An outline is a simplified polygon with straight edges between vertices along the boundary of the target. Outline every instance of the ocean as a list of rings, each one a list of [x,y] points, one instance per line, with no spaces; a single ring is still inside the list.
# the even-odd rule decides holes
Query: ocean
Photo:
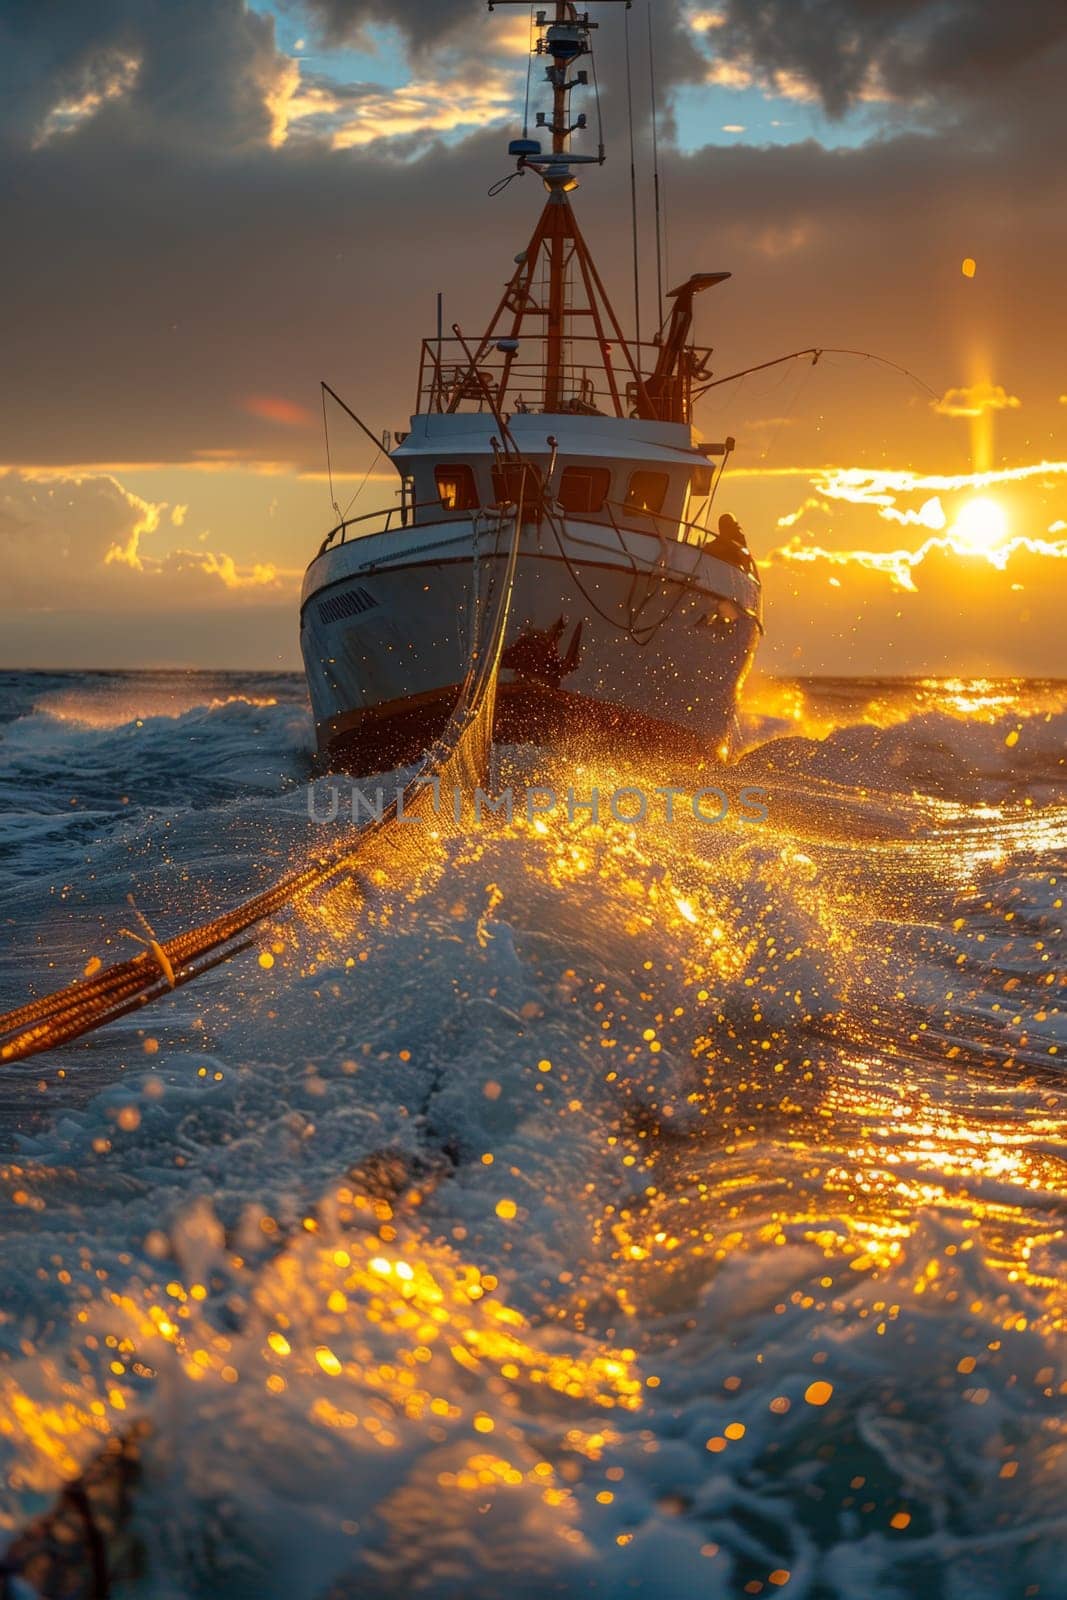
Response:
[[[21,1572],[9,1592],[156,1600],[362,1600],[788,1596],[790,1600],[1060,1600],[1067,1595],[1067,1078],[1063,910],[1067,857],[1067,684],[1000,680],[761,680],[747,686],[734,765],[696,780],[599,749],[566,758],[502,752],[493,782],[518,796],[514,815],[473,816],[447,841],[426,832],[422,864],[360,875],[259,930],[254,948],[162,1000],[62,1049],[0,1068],[0,1542]],[[331,824],[301,679],[288,674],[0,672],[0,1010],[214,915],[314,855]],[[560,805],[526,814],[531,775],[560,795],[657,795],[642,823]],[[692,790],[721,783],[730,803],[718,824],[693,809]],[[764,819],[744,819],[734,797],[758,789]]]

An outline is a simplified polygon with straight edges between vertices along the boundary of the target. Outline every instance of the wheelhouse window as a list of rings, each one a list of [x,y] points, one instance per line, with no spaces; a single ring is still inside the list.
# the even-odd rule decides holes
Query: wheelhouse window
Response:
[[[661,511],[669,485],[669,474],[642,470],[636,470],[630,477],[625,502],[625,509],[656,514]]]
[[[576,515],[596,513],[601,510],[610,490],[611,476],[609,469],[597,466],[573,465],[565,468],[561,476],[557,499],[564,512]]]
[[[479,498],[473,470],[468,464],[438,464],[434,470],[436,490],[443,509],[450,511],[470,511],[479,508]]]
[[[492,481],[496,506],[522,503],[528,509],[539,500],[542,488],[541,470],[533,463],[507,461],[492,468]]]

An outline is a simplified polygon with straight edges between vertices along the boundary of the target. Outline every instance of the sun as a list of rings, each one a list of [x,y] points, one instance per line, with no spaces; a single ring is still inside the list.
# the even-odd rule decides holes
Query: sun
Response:
[[[961,509],[950,531],[953,543],[962,554],[988,555],[1002,544],[1007,534],[1008,524],[1005,510],[995,501],[986,497],[978,497],[967,502]]]

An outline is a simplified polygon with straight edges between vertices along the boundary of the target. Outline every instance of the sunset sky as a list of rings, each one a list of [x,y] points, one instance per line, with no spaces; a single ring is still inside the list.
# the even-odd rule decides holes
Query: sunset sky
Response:
[[[526,8],[457,0],[93,0],[87,4],[5,0],[0,7],[0,353],[0,666],[297,666],[297,594],[303,569],[333,519],[325,477],[318,381],[326,377],[376,429],[408,426],[421,335],[433,332],[435,291],[444,291],[447,320],[479,331],[538,215],[541,187],[529,176],[489,199],[521,120],[529,21]],[[916,376],[849,355],[794,362],[713,391],[696,416],[705,436],[739,441],[719,505],[738,514],[763,569],[768,614],[761,667],[786,673],[1067,673],[1062,618],[1067,597],[1067,178],[1063,157],[1063,85],[1067,78],[1067,6],[1043,0],[638,0],[631,13],[643,201],[649,200],[647,5],[654,11],[670,283],[701,269],[735,275],[699,303],[698,324],[720,374],[812,344],[873,352]],[[620,5],[595,5],[609,165],[584,177],[575,208],[627,324],[630,320],[628,166]],[[367,440],[336,425],[332,436],[343,504],[372,466]],[[378,462],[354,509],[390,502],[397,479]],[[650,207],[643,262],[645,290],[655,281]]]

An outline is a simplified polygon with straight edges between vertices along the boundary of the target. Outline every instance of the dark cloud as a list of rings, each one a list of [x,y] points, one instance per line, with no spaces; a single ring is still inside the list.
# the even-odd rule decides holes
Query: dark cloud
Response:
[[[421,69],[436,51],[462,63],[474,82],[482,66],[493,61],[501,40],[527,28],[529,13],[527,6],[499,4],[491,16],[484,0],[287,0],[295,20],[310,15],[320,40],[328,47],[367,42],[368,25],[389,26],[398,30],[415,66]],[[624,30],[627,22],[631,33],[636,117],[641,123],[647,119],[648,54],[648,6],[653,16],[657,81],[665,92],[678,83],[703,81],[709,62],[688,25],[683,0],[637,0],[627,20],[619,6],[582,2],[599,28],[595,36],[597,68],[607,102],[622,103],[624,78]],[[532,76],[533,106],[543,103],[543,64],[535,62]],[[550,3],[536,7],[552,11]],[[669,119],[669,105],[662,108]]]
[[[1007,80],[1022,74],[1067,39],[1067,6],[1056,0],[854,0],[724,0],[723,25],[712,32],[715,49],[721,58],[751,67],[767,83],[781,73],[798,78],[815,90],[831,115],[840,116],[873,88],[904,102],[932,99],[985,100],[987,113],[998,116],[997,96]]]
[[[0,9],[0,133],[6,140],[23,145],[41,142],[55,107],[97,96],[102,102],[94,117],[118,148],[138,141],[230,152],[267,137],[272,122],[266,99],[286,67],[275,48],[273,21],[247,9],[240,0],[97,0],[87,5],[43,4],[38,0],[8,0]],[[128,86],[109,99],[108,86],[121,83],[128,66]],[[73,137],[60,126],[56,138]]]
[[[308,0],[302,5],[291,5],[290,9],[311,14],[325,43],[335,45],[361,40],[368,25],[389,25],[400,29],[415,52],[424,52],[448,36],[458,37],[463,34],[481,37],[486,9],[482,0],[456,0],[451,5],[442,0]],[[503,13],[515,8],[501,7]]]
[[[480,129],[461,142],[433,143],[432,131],[342,150],[327,141],[346,118],[373,117],[380,90],[305,73],[303,87],[337,103],[332,118],[308,119],[277,149],[269,141],[296,76],[276,46],[272,22],[235,0],[96,0],[85,5],[9,0],[0,4],[0,352],[0,457],[13,463],[280,460],[321,467],[318,428],[303,423],[326,376],[375,427],[403,427],[412,403],[419,334],[432,330],[435,292],[470,333],[480,328],[539,212],[540,184],[529,174],[492,200],[485,191],[507,170],[506,129]],[[663,112],[672,85],[700,83],[715,53],[767,76],[784,72],[840,112],[873,87],[897,97],[876,138],[858,147],[715,145],[686,156],[662,150],[671,284],[695,270],[733,270],[733,279],[699,301],[698,320],[720,373],[812,343],[874,350],[921,373],[940,392],[985,380],[1023,401],[997,415],[997,454],[1020,459],[1062,458],[1062,263],[1067,243],[1067,178],[1062,161],[1063,4],[978,5],[975,0],[726,0],[726,21],[701,43],[682,26],[680,0],[653,0]],[[256,577],[256,508],[211,540],[250,564],[235,570],[164,521],[139,536],[140,568],[106,555],[129,544],[146,510],[128,496],[120,468],[113,481],[51,496],[39,476],[7,481],[0,506],[0,573],[11,597],[69,607],[54,631],[0,619],[6,659],[51,661],[59,637],[69,659],[105,660],[113,637],[138,660],[166,655],[263,663],[265,636],[292,642],[292,605],[267,614],[273,583]],[[819,364],[781,367],[710,394],[697,418],[708,436],[739,439],[729,496],[762,553],[772,546],[779,506],[742,469],[835,461],[969,471],[970,425],[932,412],[927,398],[896,373],[830,355]],[[923,671],[937,640],[957,653],[973,639],[977,668],[993,660],[995,627],[1025,641],[1004,664],[1037,669],[1055,602],[1034,599],[1033,621],[1004,607],[1004,576],[990,573],[979,614],[964,595],[947,625],[957,572],[908,601],[915,661],[900,654],[898,603],[874,577],[859,621],[849,593],[827,589],[824,571],[769,570],[772,651],[791,647],[785,580],[802,590],[806,666],[848,671],[858,627],[869,659]],[[337,43],[371,20],[399,24],[426,95],[443,99],[494,67],[493,30],[523,10],[437,0],[316,0],[322,30]],[[610,162],[584,176],[575,206],[624,321],[630,323],[629,181],[620,7],[600,6],[599,52]],[[641,0],[631,13],[642,203],[648,200],[646,11]],[[360,434],[331,429],[335,466],[362,471],[370,454]],[[188,605],[168,623],[136,619],[166,595]],[[651,321],[652,228],[642,234],[646,329]],[[293,567],[323,529],[290,527]],[[1036,565],[1017,604],[1028,608],[1046,570]],[[209,609],[241,601],[224,631]],[[964,255],[979,263],[974,280],[959,273]]]
[[[248,412],[248,394],[268,394],[313,410],[320,375],[335,382],[375,426],[403,426],[411,403],[418,333],[431,331],[435,291],[470,331],[481,324],[536,217],[541,189],[529,174],[491,201],[485,191],[507,168],[504,129],[400,159],[396,143],[334,151],[310,135],[271,150],[266,96],[285,79],[269,20],[246,12],[238,0],[100,0],[90,8],[7,3],[0,17],[16,52],[0,55],[17,95],[20,150],[0,155],[0,195],[7,231],[0,259],[0,322],[6,381],[0,390],[0,436],[5,460],[29,462],[184,460],[213,449],[320,464],[314,428],[279,430]],[[995,152],[966,132],[901,133],[856,149],[713,147],[686,157],[663,151],[672,283],[694,269],[733,269],[735,279],[700,302],[701,329],[717,344],[720,371],[812,342],[872,348],[924,373],[939,391],[974,379],[966,363],[981,329],[996,380],[1024,403],[1001,423],[1001,438],[1056,452],[1040,407],[1066,387],[1058,353],[1066,181],[1056,145],[1029,131],[1060,115],[1050,51],[1031,58],[1030,121],[1003,123]],[[778,441],[799,459],[859,450],[966,449],[966,428],[931,416],[905,385],[854,365],[837,373],[827,360],[810,379],[793,428]],[[621,8],[600,7],[610,164],[586,176],[575,204],[624,317],[629,322],[628,165],[619,94]],[[86,65],[106,51],[133,51],[142,62],[136,86],[36,149],[29,148],[58,99],[84,91]],[[780,417],[803,373],[789,368],[708,401],[708,431],[727,421],[744,443],[744,418]],[[879,60],[902,30],[904,6],[789,2],[810,13],[889,14]],[[680,34],[674,80],[701,67],[694,44]],[[655,3],[668,62],[679,8]],[[403,12],[432,31],[445,0]],[[495,22],[474,5],[462,13],[490,39]],[[978,277],[968,284],[958,274],[963,255],[979,259]],[[646,295],[653,278],[649,229],[642,244]],[[643,47],[643,6],[635,6],[634,45]],[[933,9],[916,0],[907,13],[919,23]],[[641,143],[642,197],[647,197],[647,149]],[[1004,68],[1016,95],[1020,67]],[[862,434],[854,400],[864,395]]]
[[[476,72],[478,60],[493,53],[494,39],[507,25],[525,27],[529,13],[528,6],[499,3],[491,16],[485,0],[290,0],[289,8],[296,16],[311,15],[323,41],[332,46],[365,39],[367,25],[390,26],[399,30],[413,54],[420,57],[441,44],[464,51]],[[703,59],[685,23],[681,0],[637,0],[628,22],[636,45],[639,39],[642,51],[647,33],[646,3],[653,8],[657,53],[664,84],[699,75]],[[613,54],[615,39],[621,40],[624,24],[620,6],[583,2],[582,6],[600,26],[598,57]],[[553,10],[549,0],[541,0],[535,9]]]

